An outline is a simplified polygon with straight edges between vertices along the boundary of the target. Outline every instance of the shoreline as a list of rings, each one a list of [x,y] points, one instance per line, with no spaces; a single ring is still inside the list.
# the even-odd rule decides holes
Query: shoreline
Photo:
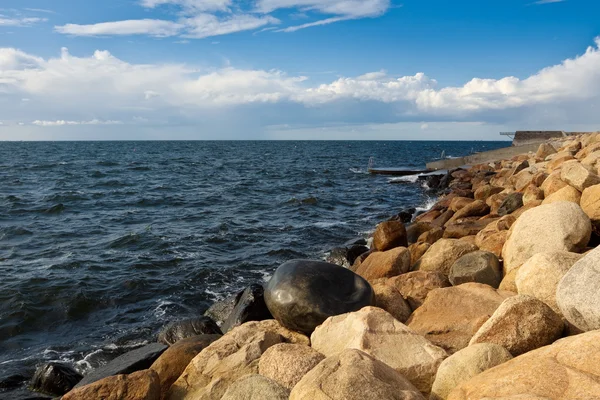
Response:
[[[600,309],[583,309],[581,295],[594,305],[600,302],[590,290],[573,294],[571,275],[600,259],[595,247],[600,243],[600,206],[596,200],[600,194],[600,133],[554,139],[539,145],[536,152],[448,171],[444,176],[425,177],[430,188],[440,193],[431,208],[419,213],[416,206],[377,225],[370,241],[352,240],[333,250],[326,259],[344,267],[340,270],[307,260],[291,261],[281,266],[265,286],[256,285],[211,306],[203,316],[166,325],[158,337],[165,345],[151,354],[147,345],[117,358],[118,369],[114,361],[94,373],[101,379],[84,378],[84,385],[69,371],[46,373],[46,381],[55,381],[57,376],[72,376],[79,386],[64,396],[64,400],[87,399],[114,390],[117,380],[122,387],[146,391],[139,399],[308,399],[313,398],[354,399],[389,398],[371,395],[376,386],[395,399],[447,399],[488,398],[502,392],[503,396],[532,395],[534,382],[527,379],[528,362],[543,363],[566,342],[582,352],[569,366],[576,376],[590,374],[600,381],[600,367],[589,367],[594,350],[599,352],[600,340]],[[550,369],[540,378],[547,386],[537,395],[561,399],[552,381],[559,378]],[[313,277],[340,283],[319,293]],[[336,299],[336,311],[319,315],[329,295]],[[600,384],[591,384],[580,393],[600,397]],[[351,367],[359,364],[366,373],[363,384],[357,386],[359,371]],[[258,387],[262,397],[239,397],[241,393],[253,393]],[[544,279],[552,262],[555,280]],[[479,370],[460,368],[461,363],[480,365]],[[294,300],[294,308],[282,300],[285,295]],[[575,393],[574,385],[568,383],[564,393]]]

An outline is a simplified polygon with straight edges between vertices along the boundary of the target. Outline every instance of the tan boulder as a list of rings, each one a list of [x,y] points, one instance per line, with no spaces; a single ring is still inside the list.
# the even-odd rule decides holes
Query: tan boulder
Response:
[[[407,322],[409,328],[423,335],[433,343],[445,349],[451,354],[467,346],[472,337],[477,331],[489,318],[505,299],[515,294],[497,290],[487,285],[476,283],[467,283],[458,286],[433,290],[429,293],[422,306],[415,310]]]
[[[448,207],[451,211],[456,212],[475,201],[474,199],[465,197],[455,197],[451,199],[451,201]]]
[[[562,339],[551,345],[529,352],[486,371],[461,384],[449,394],[448,400],[459,400],[486,399],[490,400],[511,399],[550,399],[554,400],[597,399],[600,392],[600,371],[597,367],[600,363],[600,331],[591,332]]]
[[[441,215],[442,213],[443,212],[438,209],[433,209],[418,215],[413,220],[417,223],[421,222],[426,223],[430,223]]]
[[[260,323],[253,321],[244,324],[235,328],[218,340],[214,342],[193,358],[183,373],[171,387],[166,396],[167,400],[220,400],[230,385],[242,376],[258,373],[258,365],[261,355],[270,347],[285,340],[278,332],[271,330],[263,330]]]
[[[596,151],[596,152],[590,154],[581,160],[581,164],[587,167],[595,168],[597,167],[599,162],[600,162],[600,151]]]
[[[568,153],[556,153],[557,157],[555,157],[548,163],[547,167],[549,171],[553,171],[562,166],[565,162],[569,161],[574,160],[574,158],[572,154]]]
[[[508,230],[502,231],[482,231],[477,234],[475,243],[477,247],[481,250],[490,252],[500,258],[502,253],[502,250],[505,243],[508,235]]]
[[[533,201],[539,200],[543,200],[544,198],[544,191],[540,188],[532,184],[527,187],[524,192],[523,197],[523,204],[526,205],[530,204]]]
[[[451,286],[446,275],[440,272],[414,271],[387,280],[387,284],[391,285],[397,289],[410,306],[413,311],[422,305],[428,293],[432,290]]]
[[[231,384],[221,399],[222,400],[262,400],[266,399],[273,400],[288,400],[289,398],[290,391],[276,382],[264,376],[256,374],[251,374],[240,378]]]
[[[443,227],[450,218],[454,215],[454,211],[453,211],[449,209],[445,211],[433,221],[432,220],[432,225],[436,227]]]
[[[261,357],[258,365],[260,374],[275,381],[280,385],[291,390],[304,376],[325,358],[325,356],[312,348],[307,346],[295,344],[282,343],[273,346],[266,350]]]
[[[385,311],[374,307],[365,307],[359,311],[328,318],[321,326],[317,327],[311,336],[312,347],[328,357],[339,354],[346,349],[358,349],[372,356],[393,368],[405,377],[423,394],[428,394],[433,383],[438,366],[447,356],[444,350],[432,344],[422,336],[414,332]]]
[[[580,202],[581,206],[583,210],[593,223],[596,227],[600,226],[600,185],[595,185],[587,188],[583,191]]]
[[[502,187],[498,187],[487,184],[481,186],[475,190],[474,195],[475,200],[485,200],[492,195],[499,193],[504,189]]]
[[[381,223],[377,226],[373,236],[373,247],[378,251],[386,251],[398,247],[408,247],[406,228],[402,222],[397,220],[395,221],[386,221]]]
[[[183,372],[191,360],[205,348],[213,342],[220,338],[222,335],[199,335],[183,339],[178,341],[172,345],[154,362],[150,368],[158,374],[160,385],[160,399],[164,398],[171,385],[176,381]]]
[[[513,185],[516,191],[522,191],[531,184],[534,176],[534,173],[531,168],[528,168],[522,171],[517,174],[511,178],[511,182]]]
[[[499,289],[505,291],[516,293],[518,293],[517,287],[515,281],[519,268],[516,268],[507,273],[506,274],[502,280],[499,286]]]
[[[412,312],[411,308],[400,292],[393,286],[383,283],[372,284],[373,290],[375,294],[375,306],[383,309],[389,313],[395,318],[401,322],[406,322]]]
[[[582,195],[580,191],[569,185],[568,185],[560,189],[544,199],[541,204],[550,204],[556,202],[563,201],[567,201],[572,202],[576,204],[580,204],[581,195]]]
[[[73,389],[62,397],[63,400],[160,400],[160,385],[159,378],[155,371],[149,369],[140,371],[127,375],[118,375],[108,377],[87,385]]]
[[[542,301],[553,309],[557,313],[562,314],[556,301],[556,290],[559,282],[569,269],[579,260],[584,256],[580,254],[563,251],[551,251],[553,252],[538,253],[525,262],[517,271],[515,279],[515,283],[519,294],[532,296]]]
[[[427,243],[416,243],[411,245],[410,245],[408,249],[411,256],[411,267],[414,266],[431,246],[431,244]]]
[[[527,352],[550,344],[559,338],[563,332],[564,324],[560,316],[553,311],[550,307],[543,302],[531,296],[518,295],[506,299],[486,322],[480,328],[470,341],[470,345],[478,343],[492,343],[500,345],[509,351],[514,357]]]
[[[545,159],[548,156],[557,152],[555,148],[549,143],[541,143],[536,153],[536,157],[541,159]]]
[[[511,193],[507,193],[503,192],[490,196],[486,201],[486,205],[487,203],[490,207],[490,213],[495,214],[497,214],[497,212],[500,207],[504,201],[509,195]]]
[[[443,237],[449,239],[460,239],[469,236],[475,236],[488,225],[488,220],[480,220],[462,219],[455,222],[449,221],[444,232]]]
[[[600,177],[596,173],[591,171],[576,160],[567,162],[562,165],[561,174],[561,179],[578,190],[581,191],[591,186],[600,184]]]
[[[428,249],[426,253],[421,258],[417,264],[418,270],[425,271],[430,271],[441,272],[448,276],[452,264],[460,257],[470,252],[477,250],[477,246],[454,239],[440,239]]]
[[[504,261],[505,274],[519,267],[535,254],[550,251],[561,250],[575,252],[582,251],[586,247],[591,235],[591,224],[589,219],[577,204],[569,202],[558,202],[539,206],[524,212],[512,226],[507,240],[504,246],[502,254]]]
[[[547,178],[550,175],[543,171],[544,170],[546,169],[546,164],[548,163],[540,163],[542,164],[537,164],[538,166],[538,170],[541,170],[534,174],[531,184],[537,187],[540,188],[543,183]]]
[[[490,208],[484,201],[480,200],[475,200],[468,204],[463,207],[457,211],[455,213],[446,224],[446,226],[451,223],[459,219],[464,218],[478,216],[482,216],[488,214],[490,210]]]
[[[501,267],[497,256],[490,252],[478,250],[465,255],[460,258],[452,265],[449,277],[450,282],[454,287],[464,283],[475,282],[489,285],[497,289],[503,277]]]
[[[364,278],[369,281],[376,279],[396,276],[408,272],[411,266],[411,255],[407,248],[403,247],[398,247],[387,251],[379,252],[374,252],[371,254],[363,261],[355,272]]]
[[[363,352],[355,349],[346,349],[336,355],[328,357],[308,373],[304,377],[293,389],[290,396],[290,400],[417,400],[424,400],[423,396],[407,379],[391,367]]]
[[[282,341],[286,343],[300,344],[308,346],[310,345],[310,341],[309,337],[304,334],[288,329],[283,326],[276,320],[272,319],[273,320],[253,321],[253,324],[257,330],[269,331],[274,332],[278,334],[282,337]]]
[[[444,231],[441,227],[435,227],[430,230],[420,235],[417,241],[418,242],[423,243],[427,243],[432,244],[443,237]]]
[[[544,181],[540,187],[544,192],[545,197],[547,197],[559,190],[568,185],[568,184],[561,179],[561,174],[559,170],[550,174]]]
[[[438,370],[431,394],[430,400],[445,400],[453,389],[460,384],[489,369],[508,361],[513,358],[511,354],[501,346],[489,343],[479,343],[467,347],[455,353],[443,361]]]

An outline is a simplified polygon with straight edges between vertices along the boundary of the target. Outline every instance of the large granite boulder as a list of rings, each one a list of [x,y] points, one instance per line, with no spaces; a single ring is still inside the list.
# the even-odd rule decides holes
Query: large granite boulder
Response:
[[[600,371],[598,367],[600,351],[600,331],[595,331],[562,339],[551,345],[529,352],[497,366],[482,373],[461,384],[449,394],[448,400],[464,400],[479,399],[500,400],[533,399],[537,400],[548,399],[557,400],[596,399],[600,390]]]
[[[504,263],[505,274],[519,267],[535,254],[544,252],[560,250],[574,252],[581,252],[587,245],[591,236],[591,224],[589,219],[578,205],[570,202],[558,202],[536,207],[524,212],[512,226],[509,235],[502,252]]]
[[[270,347],[276,344],[284,342],[284,337],[274,330],[266,330],[261,322],[252,321],[235,328],[219,339],[212,343],[193,358],[182,374],[173,384],[167,393],[166,400],[220,400],[232,383],[243,376],[258,373],[258,365],[261,355]]]
[[[507,239],[508,235],[508,230],[495,231],[484,229],[477,234],[475,242],[476,246],[481,250],[486,251],[492,253],[498,257],[501,257],[503,247]]]
[[[302,379],[293,389],[289,400],[424,400],[424,398],[418,391],[406,378],[389,366],[361,351],[353,349],[346,349],[338,354],[328,357],[308,373]]]
[[[497,256],[490,252],[484,251],[475,251],[465,255],[460,258],[452,265],[449,276],[449,279],[453,286],[457,286],[464,283],[473,282],[486,284],[494,288],[498,288],[503,276],[501,267]]]
[[[452,286],[445,274],[438,272],[418,271],[414,271],[387,280],[386,284],[394,286],[408,303],[413,311],[422,305],[428,293],[435,289]]]
[[[162,344],[156,343],[152,343],[126,353],[114,359],[107,364],[92,371],[83,378],[75,387],[81,387],[100,380],[106,377],[123,374],[129,374],[133,372],[148,369],[168,347]]]
[[[455,213],[446,224],[447,225],[459,219],[463,218],[488,215],[490,208],[484,201],[480,200],[476,200],[471,202],[457,211]]]
[[[578,161],[574,160],[572,161],[568,161],[562,164],[561,173],[561,179],[581,192],[585,189],[591,186],[600,184],[600,177],[591,168],[587,168]]]
[[[387,221],[379,224],[376,229],[373,235],[373,247],[378,251],[385,251],[390,250],[396,247],[407,247],[408,245],[406,228],[401,221]]]
[[[383,309],[388,312],[398,320],[404,323],[409,317],[412,312],[411,308],[407,301],[403,297],[402,295],[395,287],[384,282],[380,282],[372,285],[375,295],[375,306]]]
[[[409,328],[422,335],[434,344],[443,348],[452,354],[468,345],[472,337],[489,318],[506,298],[514,295],[514,293],[494,289],[487,285],[476,283],[466,283],[458,286],[433,290],[429,293],[422,306],[415,310],[407,322]]]
[[[557,287],[556,298],[558,305],[564,316],[570,323],[583,331],[588,331],[600,329],[600,249],[599,246],[574,264],[564,276]]]
[[[359,311],[329,318],[311,334],[312,347],[316,350],[328,357],[339,354],[346,349],[358,349],[389,365],[409,380],[420,391],[424,394],[429,394],[439,364],[447,357],[447,353],[442,349],[432,344],[422,336],[414,332],[385,311],[374,307],[366,307]]]
[[[516,287],[519,294],[532,296],[542,301],[549,306],[556,312],[562,314],[556,301],[556,293],[559,282],[572,266],[583,257],[583,255],[564,251],[551,251],[553,252],[540,253],[536,254],[528,260],[517,270],[515,280]]]
[[[358,310],[374,303],[374,293],[369,283],[363,278],[349,270],[332,264],[317,261],[303,260],[293,260],[285,263],[278,268],[270,280],[266,288],[265,295],[266,304],[273,315],[282,325],[290,329],[310,334],[314,328],[331,316]]]
[[[481,343],[469,346],[455,353],[443,361],[438,370],[431,393],[430,400],[446,400],[449,394],[456,386],[489,369],[508,361],[514,357],[504,348],[496,344],[486,343]]]
[[[273,318],[265,303],[264,292],[263,286],[259,284],[253,284],[244,290],[230,314],[220,327],[223,332],[227,332],[236,327],[248,321],[259,321],[271,319]]]
[[[205,334],[210,335],[221,335],[222,333],[218,325],[210,318],[205,316],[187,319],[170,323],[164,328],[160,332],[158,336],[158,342],[163,343],[167,345],[171,345],[179,341],[187,338]]]
[[[428,271],[441,272],[447,276],[454,262],[464,255],[477,250],[475,245],[455,239],[440,239],[428,249],[418,262],[417,265],[418,270],[423,271]]]
[[[546,158],[548,156],[557,152],[555,148],[549,143],[541,143],[536,153],[536,158],[542,159],[542,160]]]
[[[240,378],[231,384],[223,396],[220,400],[289,400],[289,390],[276,382],[264,376],[256,374],[251,374]]]
[[[261,357],[259,363],[259,373],[264,376],[291,390],[304,376],[325,358],[325,356],[312,348],[304,345],[282,343],[270,347]]]
[[[171,385],[178,379],[192,359],[197,355],[205,348],[213,342],[219,339],[222,335],[213,334],[209,335],[202,335],[190,337],[181,340],[172,345],[151,365],[150,369],[156,372],[159,378],[160,386],[161,399],[164,398]]]
[[[470,344],[483,343],[492,343],[500,345],[509,351],[514,357],[527,352],[552,343],[560,337],[564,328],[564,324],[560,316],[553,311],[549,306],[534,297],[522,295],[517,295],[505,300],[494,313],[481,327],[471,339]]]
[[[37,368],[31,382],[30,386],[32,390],[52,395],[59,396],[63,395],[72,389],[83,377],[83,376],[76,371],[70,366],[63,363],[52,362],[41,365]]]
[[[545,197],[547,197],[566,186],[569,185],[561,179],[560,175],[560,171],[555,171],[548,176],[544,181],[540,187],[544,192]]]
[[[122,375],[110,376],[90,384],[80,387],[74,389],[62,397],[62,400],[160,400],[160,387],[158,375],[152,370],[147,369],[127,375]]]
[[[411,266],[411,255],[407,248],[403,247],[399,247],[383,252],[374,252],[367,257],[360,265],[355,272],[370,282],[376,279],[396,276],[408,272]]]

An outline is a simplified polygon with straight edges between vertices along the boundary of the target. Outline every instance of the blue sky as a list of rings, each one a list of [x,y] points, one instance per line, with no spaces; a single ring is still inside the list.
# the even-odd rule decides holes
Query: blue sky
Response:
[[[598,46],[600,1],[562,1],[332,0],[105,0],[101,2],[66,0],[0,0],[0,140],[57,139],[497,139],[499,131],[525,129],[600,130],[600,53]]]

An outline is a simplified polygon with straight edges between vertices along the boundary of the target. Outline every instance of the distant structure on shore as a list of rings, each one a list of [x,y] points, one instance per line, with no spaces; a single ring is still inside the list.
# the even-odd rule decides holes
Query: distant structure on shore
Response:
[[[591,132],[576,132],[554,131],[518,131],[514,132],[501,132],[500,135],[507,136],[513,138],[512,146],[519,146],[531,144],[539,143],[556,138],[557,139],[569,136],[572,136],[582,134],[593,133]]]

